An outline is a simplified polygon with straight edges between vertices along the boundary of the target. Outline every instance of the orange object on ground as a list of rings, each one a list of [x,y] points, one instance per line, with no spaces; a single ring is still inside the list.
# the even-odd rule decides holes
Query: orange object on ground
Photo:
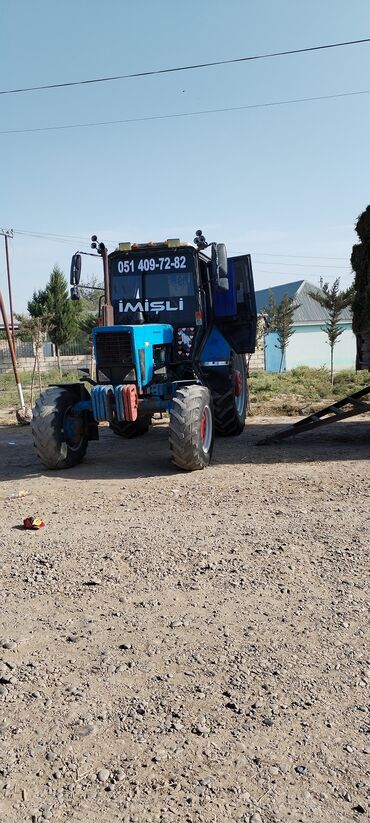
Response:
[[[23,523],[23,524],[26,529],[35,530],[45,527],[45,523],[42,519],[38,518],[30,517],[31,516],[24,518]]]

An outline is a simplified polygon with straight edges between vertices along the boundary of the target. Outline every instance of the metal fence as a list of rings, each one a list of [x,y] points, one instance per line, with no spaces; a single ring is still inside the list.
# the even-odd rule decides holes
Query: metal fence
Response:
[[[90,354],[90,348],[88,342],[80,341],[74,341],[60,347],[60,355],[65,356],[70,356],[85,355]]]
[[[90,355],[90,348],[88,342],[78,340],[60,347],[60,356],[71,356]],[[24,342],[16,339],[16,351],[18,359],[29,358],[34,358],[34,350],[32,342]],[[55,346],[49,341],[43,343],[40,352],[41,357],[55,357]],[[3,362],[9,358],[9,350],[7,340],[0,340],[0,361]]]
[[[17,340],[16,345],[17,357],[20,358],[33,357],[33,346],[32,342],[24,342]],[[0,361],[6,361],[9,357],[9,350],[7,340],[3,341],[0,341]]]

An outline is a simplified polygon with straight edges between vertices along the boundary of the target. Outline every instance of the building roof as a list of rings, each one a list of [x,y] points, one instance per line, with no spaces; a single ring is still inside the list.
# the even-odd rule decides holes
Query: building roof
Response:
[[[310,292],[320,292],[321,289],[305,280],[302,280],[271,287],[271,289],[264,289],[256,292],[257,313],[261,313],[268,305],[269,293],[273,293],[276,303],[279,303],[285,295],[294,298],[297,305],[294,314],[294,323],[323,323],[327,321],[329,316],[327,310],[310,296]],[[349,307],[343,310],[341,314],[341,320],[344,322],[352,322],[352,313]]]
[[[279,304],[284,296],[294,297],[296,294],[299,288],[304,282],[303,280],[297,281],[256,291],[256,298],[257,312],[260,313],[267,308],[269,300],[269,293],[272,292],[274,296],[276,303]]]

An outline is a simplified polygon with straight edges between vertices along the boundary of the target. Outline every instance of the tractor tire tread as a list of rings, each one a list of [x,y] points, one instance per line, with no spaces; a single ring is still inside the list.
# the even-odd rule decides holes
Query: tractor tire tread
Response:
[[[75,399],[72,392],[60,387],[50,387],[43,392],[36,401],[31,424],[32,435],[37,455],[43,464],[50,469],[58,469],[69,468],[81,462],[85,455],[88,444],[88,438],[84,437],[78,450],[73,450],[67,447],[66,451],[62,452],[62,440],[61,436],[63,417],[62,401],[68,392],[72,403]]]
[[[239,435],[243,432],[245,425],[245,419],[246,409],[244,414],[241,418],[236,410],[234,389],[230,386],[228,390],[222,394],[213,392],[213,397],[216,435],[225,436],[235,436]],[[242,378],[246,387],[246,398],[247,396],[247,379],[245,363],[242,372]]]
[[[212,399],[209,391],[205,386],[189,385],[178,390],[173,400],[173,406],[170,413],[169,441],[172,460],[179,468],[190,471],[203,469],[210,461],[212,452],[213,440],[207,453],[203,452],[200,443],[200,420],[204,405],[210,406],[213,416],[212,405]]]

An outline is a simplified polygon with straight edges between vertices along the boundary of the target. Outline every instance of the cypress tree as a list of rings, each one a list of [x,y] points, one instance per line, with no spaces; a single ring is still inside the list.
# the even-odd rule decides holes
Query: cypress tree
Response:
[[[60,358],[60,347],[68,343],[76,336],[79,326],[79,315],[81,310],[78,301],[74,302],[69,299],[67,282],[62,272],[56,264],[51,273],[49,281],[46,288],[47,295],[46,306],[46,310],[48,317],[48,332],[50,340],[55,346],[59,372],[61,373]]]

